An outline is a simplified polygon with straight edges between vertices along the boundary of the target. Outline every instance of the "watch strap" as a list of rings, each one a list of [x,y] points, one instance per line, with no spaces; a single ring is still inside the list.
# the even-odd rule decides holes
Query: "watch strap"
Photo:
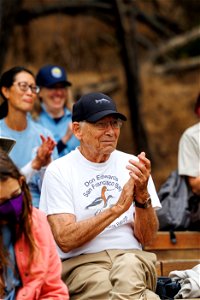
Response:
[[[134,200],[135,204],[136,207],[145,209],[151,206],[151,197],[148,197],[146,201],[143,203],[138,202],[136,199]]]

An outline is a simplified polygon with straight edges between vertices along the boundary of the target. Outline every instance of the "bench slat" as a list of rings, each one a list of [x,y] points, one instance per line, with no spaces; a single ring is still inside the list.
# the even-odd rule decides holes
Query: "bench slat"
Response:
[[[167,250],[164,249],[160,250],[147,250],[154,253],[157,255],[157,259],[160,260],[165,260],[174,259],[172,260],[181,259],[199,259],[200,257],[200,250],[194,249],[181,249]]]
[[[145,247],[145,250],[158,250],[183,249],[200,249],[200,233],[198,232],[191,232],[187,231],[185,232],[175,232],[177,242],[178,243],[174,244],[171,242],[169,232],[158,232],[156,238],[153,243],[149,246]]]
[[[171,271],[182,270],[192,269],[195,266],[200,263],[200,260],[189,259],[187,260],[168,260],[160,262],[161,266],[161,272],[162,276],[168,276]]]

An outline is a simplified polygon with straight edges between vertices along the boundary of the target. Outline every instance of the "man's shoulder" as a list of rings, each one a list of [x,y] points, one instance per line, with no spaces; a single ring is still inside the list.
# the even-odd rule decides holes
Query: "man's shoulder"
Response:
[[[185,130],[183,134],[187,135],[191,135],[195,133],[200,131],[200,122],[199,122],[197,123],[196,123],[193,125],[189,127]]]
[[[200,122],[197,123],[187,128],[183,133],[180,139],[180,141],[187,141],[193,139],[198,139],[199,141],[200,127]]]

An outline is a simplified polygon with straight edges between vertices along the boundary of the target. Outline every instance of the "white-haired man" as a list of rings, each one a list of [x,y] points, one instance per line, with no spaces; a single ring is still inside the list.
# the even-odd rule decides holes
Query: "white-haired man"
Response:
[[[114,101],[108,96],[101,93],[91,93],[83,96],[74,104],[72,117],[74,134],[80,140],[80,146],[69,154],[53,162],[47,169],[43,183],[40,207],[47,215],[58,247],[63,266],[62,278],[68,286],[72,300],[79,299],[84,300],[93,299],[97,300],[118,299],[160,299],[155,293],[156,286],[155,255],[141,250],[143,245],[150,243],[157,232],[158,223],[154,208],[161,206],[151,177],[151,165],[144,152],[140,153],[137,157],[117,150],[116,149],[122,123],[126,120],[125,116],[117,111]]]

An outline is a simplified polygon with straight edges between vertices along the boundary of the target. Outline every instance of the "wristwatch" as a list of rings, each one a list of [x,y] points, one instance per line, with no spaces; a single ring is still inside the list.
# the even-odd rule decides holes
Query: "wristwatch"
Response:
[[[138,202],[135,198],[134,200],[135,204],[136,207],[145,209],[151,206],[151,197],[148,197],[146,201],[143,203]]]

